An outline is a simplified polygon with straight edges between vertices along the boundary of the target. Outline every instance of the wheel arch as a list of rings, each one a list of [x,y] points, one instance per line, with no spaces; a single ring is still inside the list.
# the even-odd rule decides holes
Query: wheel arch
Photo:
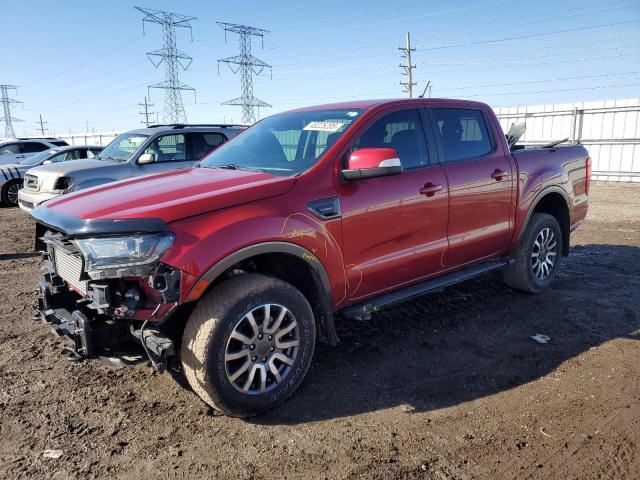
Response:
[[[318,339],[333,345],[338,343],[332,307],[332,291],[329,277],[324,267],[318,258],[308,250],[296,244],[280,241],[271,241],[248,246],[230,254],[218,262],[205,272],[192,288],[185,299],[189,302],[198,300],[206,292],[234,274],[236,269],[273,276],[288,282],[300,290],[310,303],[317,321]]]
[[[567,194],[562,188],[555,186],[550,186],[541,191],[536,197],[532,203],[528,211],[520,232],[518,240],[522,237],[531,219],[532,213],[545,213],[554,217],[559,223],[562,235],[562,255],[566,257],[569,253],[570,235],[570,214],[569,199]]]

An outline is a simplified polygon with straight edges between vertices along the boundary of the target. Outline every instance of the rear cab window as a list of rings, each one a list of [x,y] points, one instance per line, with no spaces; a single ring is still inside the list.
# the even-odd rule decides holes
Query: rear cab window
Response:
[[[491,153],[494,147],[484,116],[480,110],[451,108],[433,108],[432,111],[436,126],[435,133],[439,138],[443,148],[446,162],[453,162],[474,159]]]

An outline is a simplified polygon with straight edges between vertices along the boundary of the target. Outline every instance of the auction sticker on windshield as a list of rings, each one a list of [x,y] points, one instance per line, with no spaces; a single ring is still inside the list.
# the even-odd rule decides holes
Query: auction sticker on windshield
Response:
[[[337,132],[344,124],[339,122],[319,121],[313,121],[304,127],[303,130],[312,131]]]

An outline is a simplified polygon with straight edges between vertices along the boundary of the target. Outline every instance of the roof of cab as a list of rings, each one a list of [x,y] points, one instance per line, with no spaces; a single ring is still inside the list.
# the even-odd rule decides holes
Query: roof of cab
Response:
[[[126,133],[135,133],[151,135],[161,132],[172,131],[180,131],[189,130],[193,131],[218,129],[219,130],[239,130],[247,127],[243,125],[233,124],[169,124],[165,125],[152,125],[148,127],[130,130]]]
[[[474,107],[472,108],[486,107],[485,103],[474,101],[457,99],[435,98],[397,98],[395,99],[375,99],[351,101],[345,102],[326,104],[304,107],[292,110],[296,112],[303,111],[330,109],[360,109],[367,110],[375,107],[379,107],[387,105],[403,104],[421,106],[435,106],[457,104],[455,105]]]

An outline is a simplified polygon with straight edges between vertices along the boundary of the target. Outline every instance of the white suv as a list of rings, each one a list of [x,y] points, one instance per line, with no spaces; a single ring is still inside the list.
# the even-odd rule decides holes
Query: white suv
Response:
[[[40,152],[57,147],[65,146],[69,145],[65,141],[54,138],[18,138],[18,139],[2,142],[0,144],[0,164],[13,164],[18,163],[23,159]]]

